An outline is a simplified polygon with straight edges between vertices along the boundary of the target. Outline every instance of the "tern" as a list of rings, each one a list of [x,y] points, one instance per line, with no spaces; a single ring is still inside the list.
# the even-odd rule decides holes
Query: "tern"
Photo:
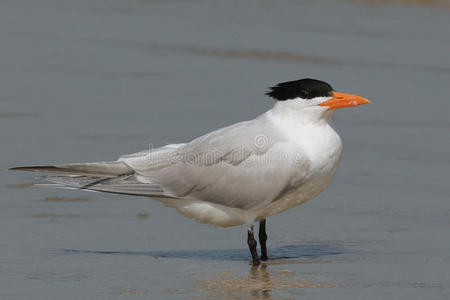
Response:
[[[268,259],[267,248],[266,218],[307,202],[317,196],[332,180],[342,156],[343,148],[341,139],[330,124],[334,111],[339,108],[356,106],[371,103],[366,99],[355,95],[336,92],[327,82],[308,78],[280,83],[270,88],[266,95],[276,100],[273,108],[251,120],[237,123],[201,136],[188,143],[171,144],[155,149],[150,149],[133,154],[120,156],[117,161],[40,166],[15,167],[11,170],[50,172],[60,174],[46,177],[51,186],[149,197],[174,208],[183,215],[202,223],[225,227],[247,225],[247,241],[254,266]],[[257,243],[254,237],[254,225],[259,222],[260,257],[257,251]]]

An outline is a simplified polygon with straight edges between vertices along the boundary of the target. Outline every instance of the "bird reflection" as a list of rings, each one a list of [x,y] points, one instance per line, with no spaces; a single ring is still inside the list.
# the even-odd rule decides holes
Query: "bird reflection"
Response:
[[[249,281],[258,282],[258,280],[261,284],[260,288],[255,284],[255,288],[251,290],[252,299],[271,299],[271,280],[269,272],[266,264],[262,264],[260,268],[253,266],[250,268],[249,277]]]
[[[263,263],[260,267],[252,266],[250,269],[247,277],[241,277],[235,276],[230,272],[225,272],[217,277],[208,277],[199,281],[197,286],[202,290],[208,293],[208,299],[217,298],[218,295],[223,296],[227,299],[266,299],[276,300],[286,299],[272,295],[273,291],[278,291],[290,289],[321,288],[328,288],[335,287],[335,284],[323,282],[314,282],[311,280],[298,280],[293,272],[287,269],[279,270],[270,270],[271,264]],[[294,293],[298,296],[299,290]]]

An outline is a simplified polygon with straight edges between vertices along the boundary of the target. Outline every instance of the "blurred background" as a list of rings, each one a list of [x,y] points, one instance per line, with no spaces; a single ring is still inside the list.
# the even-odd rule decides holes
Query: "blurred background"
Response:
[[[292,0],[256,1],[46,0],[1,0],[0,5],[0,299],[362,299],[448,299],[450,294],[450,204],[449,200],[450,142],[449,100],[450,58],[450,3],[446,1],[350,1],[340,0],[296,1]],[[113,160],[120,155],[172,143],[185,142],[217,128],[254,117],[271,108],[275,102],[264,95],[270,85],[307,77],[328,81],[337,91],[357,94],[372,100],[372,105],[337,111],[334,123],[344,142],[344,156],[333,183],[313,201],[268,219],[269,255],[274,259],[260,269],[250,268],[245,227],[215,228],[181,217],[177,212],[147,198],[30,187],[37,174],[7,172],[8,166]]]

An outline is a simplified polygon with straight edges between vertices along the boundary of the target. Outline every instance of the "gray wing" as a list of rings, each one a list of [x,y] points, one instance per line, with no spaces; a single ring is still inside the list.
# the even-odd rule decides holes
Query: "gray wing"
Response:
[[[64,176],[48,176],[44,178],[53,183],[52,185],[42,184],[45,186],[50,186],[60,188],[79,189],[93,191],[113,193],[141,196],[159,196],[164,194],[164,192],[159,185],[155,184],[143,183],[137,179],[135,175],[123,175],[112,178],[106,177],[96,177],[80,175],[68,175]]]
[[[298,147],[287,140],[263,115],[255,120],[239,123],[218,130],[198,138],[187,144],[169,145],[165,147],[128,156],[123,156],[119,160],[135,171],[139,180],[143,182],[161,187],[165,196],[195,200],[200,200],[243,209],[257,209],[275,200],[282,194],[301,183],[307,178],[309,169],[309,162],[303,154],[298,152]]]
[[[175,144],[120,157],[118,161],[44,166],[17,167],[12,170],[48,172],[67,174],[63,176],[46,177],[54,186],[144,196],[198,200],[244,209],[255,209],[263,207],[308,179],[310,164],[309,160],[299,151],[298,146],[284,138],[283,134],[267,119],[265,114],[254,120],[240,123],[212,132],[186,144]]]

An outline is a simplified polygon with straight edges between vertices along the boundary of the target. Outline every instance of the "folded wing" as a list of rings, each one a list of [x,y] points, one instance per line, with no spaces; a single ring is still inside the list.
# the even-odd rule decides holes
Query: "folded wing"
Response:
[[[170,197],[204,201],[242,209],[258,209],[277,199],[281,195],[306,180],[309,173],[309,160],[298,152],[298,146],[294,145],[282,136],[271,123],[261,117],[255,120],[238,123],[203,136],[187,144],[175,145],[170,145],[160,149],[134,156],[123,157],[119,160],[125,163],[138,174],[140,180],[161,185],[165,195]]]
[[[51,176],[46,178],[57,186],[106,192],[155,197],[174,198],[204,201],[242,209],[258,209],[277,199],[279,196],[305,181],[309,173],[309,161],[302,153],[298,152],[298,147],[287,140],[265,117],[262,116],[254,120],[235,124],[218,130],[198,138],[188,144],[174,144],[120,157],[118,161],[94,163],[24,167],[12,168],[16,170],[37,171],[65,174],[64,176]]]

